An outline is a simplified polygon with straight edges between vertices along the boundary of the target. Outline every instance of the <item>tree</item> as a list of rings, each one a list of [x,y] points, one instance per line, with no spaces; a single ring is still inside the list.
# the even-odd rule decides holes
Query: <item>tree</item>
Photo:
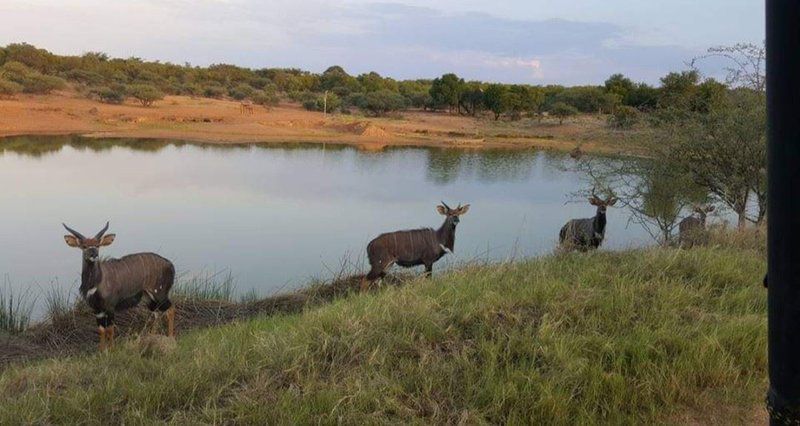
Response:
[[[451,113],[459,108],[461,94],[464,88],[464,80],[460,78],[455,74],[449,73],[433,80],[430,90],[430,93],[434,106],[447,106]]]
[[[95,93],[102,102],[112,104],[122,104],[125,100],[127,92],[125,85],[119,84],[115,84],[110,87],[101,87],[92,91]]]
[[[20,84],[1,78],[0,79],[0,98],[11,98],[16,94],[22,92],[23,88]]]
[[[128,90],[130,95],[139,101],[144,107],[151,107],[155,101],[163,99],[165,95],[159,89],[154,86],[146,84],[136,84],[130,86]]]
[[[610,76],[605,82],[605,91],[608,93],[617,95],[620,100],[624,102],[635,88],[634,83],[629,78],[625,77],[621,74],[617,73]]]
[[[483,100],[485,108],[493,112],[495,120],[498,120],[501,115],[507,111],[507,104],[505,100],[507,90],[505,85],[499,84],[490,84],[484,92]]]
[[[725,68],[727,72],[726,83],[729,87],[739,87],[748,88],[760,93],[765,93],[766,85],[765,67],[766,63],[766,50],[764,45],[759,45],[751,43],[738,43],[732,46],[720,46],[709,48],[707,54],[693,59],[691,63],[693,69],[696,62],[712,57],[722,58],[728,61],[729,65]]]
[[[466,114],[474,116],[482,108],[483,103],[484,92],[480,82],[470,82],[464,85],[459,101],[459,109],[463,109]]]
[[[552,114],[559,119],[559,124],[563,124],[564,120],[569,117],[576,115],[579,111],[574,107],[563,102],[557,102],[553,107],[551,111]]]
[[[242,83],[230,89],[228,93],[233,99],[238,100],[243,100],[250,97],[254,94],[256,90],[252,86],[248,84]]]
[[[659,106],[662,108],[673,108],[679,110],[690,110],[692,102],[697,90],[697,85],[700,79],[699,73],[695,70],[679,72],[671,72],[661,79],[661,85],[659,99]]]
[[[707,113],[696,112],[686,115],[678,115],[677,119],[662,126],[660,130],[659,146],[656,152],[659,161],[668,162],[691,176],[694,182],[707,190],[737,214],[739,228],[744,227],[748,219],[758,223],[764,219],[766,212],[766,106],[763,97],[751,90],[741,89],[727,94],[723,102],[715,106]],[[758,197],[758,210],[754,218],[748,216],[748,203],[751,193]]]
[[[649,111],[653,110],[658,106],[659,94],[659,90],[645,83],[639,83],[630,91],[629,91],[627,96],[623,101],[625,105],[631,106],[643,111]]]
[[[403,110],[406,106],[406,99],[398,93],[393,92],[389,90],[384,89],[378,91],[356,96],[352,96],[350,100],[353,104],[371,115],[378,116],[394,111]]]
[[[635,108],[627,105],[623,105],[616,108],[613,114],[609,118],[608,122],[610,127],[617,129],[631,129],[639,120],[639,111]]]

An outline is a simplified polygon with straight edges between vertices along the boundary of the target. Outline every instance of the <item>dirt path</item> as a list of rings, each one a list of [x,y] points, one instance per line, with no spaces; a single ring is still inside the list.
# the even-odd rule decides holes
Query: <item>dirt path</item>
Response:
[[[300,142],[348,144],[371,150],[381,149],[388,146],[434,146],[472,149],[491,148],[507,148],[516,149],[537,148],[569,151],[580,145],[584,152],[633,153],[637,148],[618,141],[619,137],[606,129],[604,118],[590,115],[580,117],[565,125],[527,119],[515,122],[495,121],[485,117],[479,119],[433,112],[409,111],[392,118],[378,118],[339,114],[325,116],[321,113],[307,111],[296,105],[285,104],[269,109],[257,106],[252,114],[241,114],[239,102],[181,96],[169,96],[148,109],[131,102],[120,105],[108,105],[84,98],[73,92],[60,92],[50,95],[20,95],[14,100],[0,100],[0,136],[35,134],[79,134],[92,137],[158,138],[213,143],[245,143]]]

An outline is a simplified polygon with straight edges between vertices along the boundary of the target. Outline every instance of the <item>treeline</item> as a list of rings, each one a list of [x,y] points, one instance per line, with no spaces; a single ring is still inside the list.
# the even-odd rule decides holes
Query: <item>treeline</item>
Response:
[[[28,44],[12,44],[0,48],[0,96],[10,96],[20,92],[31,93],[45,93],[64,88],[69,82],[88,97],[109,103],[120,103],[131,96],[146,106],[166,95],[182,95],[241,100],[248,99],[257,104],[274,105],[284,98],[299,102],[308,109],[332,112],[348,112],[354,107],[372,116],[408,109],[445,110],[454,113],[473,116],[488,114],[496,119],[505,118],[515,120],[524,116],[541,117],[547,114],[563,119],[578,113],[613,113],[612,126],[627,127],[636,122],[638,113],[680,103],[689,108],[702,108],[725,90],[725,86],[713,80],[701,81],[697,72],[670,73],[662,79],[661,88],[635,82],[620,74],[613,75],[601,86],[584,86],[566,87],[557,85],[539,86],[466,81],[454,74],[447,74],[432,80],[423,79],[398,81],[373,72],[352,76],[339,66],[333,66],[319,74],[297,69],[275,68],[252,69],[226,64],[217,64],[206,67],[146,61],[137,58],[119,59],[97,52],[89,52],[79,56],[56,55]]]

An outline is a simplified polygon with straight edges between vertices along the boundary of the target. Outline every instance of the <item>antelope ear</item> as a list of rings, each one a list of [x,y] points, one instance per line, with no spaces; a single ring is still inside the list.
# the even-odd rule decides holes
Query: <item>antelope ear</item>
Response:
[[[457,210],[456,215],[460,216],[466,214],[469,209],[470,205],[468,204],[461,207]]]
[[[447,215],[447,208],[441,205],[439,205],[435,208],[437,208],[437,212],[442,215]]]
[[[707,208],[707,212],[709,212],[709,213],[714,211],[715,210],[715,206],[712,205]]]
[[[67,245],[71,247],[78,247],[80,246],[80,242],[77,237],[70,235],[65,235],[64,238]]]
[[[614,197],[615,198],[612,198],[605,203],[608,206],[613,206],[617,203],[618,199]]]
[[[108,246],[112,244],[115,238],[115,234],[109,234],[104,236],[103,236],[101,240],[99,245],[102,246]]]
[[[592,205],[596,206],[600,205],[600,201],[599,199],[595,197],[591,197],[590,199],[589,197],[589,203]]]

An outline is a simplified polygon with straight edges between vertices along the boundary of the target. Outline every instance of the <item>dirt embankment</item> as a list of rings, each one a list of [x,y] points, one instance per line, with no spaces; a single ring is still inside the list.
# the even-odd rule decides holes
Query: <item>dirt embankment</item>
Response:
[[[307,111],[292,103],[270,108],[255,106],[251,113],[243,112],[239,102],[233,101],[171,95],[147,108],[131,102],[120,105],[105,104],[81,97],[75,92],[59,92],[49,95],[20,95],[13,99],[0,99],[0,136],[31,134],[78,134],[95,137],[156,138],[215,143],[311,142],[347,144],[369,149],[381,149],[388,146],[429,146],[471,148],[538,148],[568,151],[580,145],[584,152],[620,153],[634,151],[632,147],[617,143],[618,137],[605,130],[604,118],[590,115],[577,118],[562,126],[554,122],[527,119],[515,122],[508,122],[422,111],[407,111],[395,117],[368,117],[353,115],[328,115]]]

